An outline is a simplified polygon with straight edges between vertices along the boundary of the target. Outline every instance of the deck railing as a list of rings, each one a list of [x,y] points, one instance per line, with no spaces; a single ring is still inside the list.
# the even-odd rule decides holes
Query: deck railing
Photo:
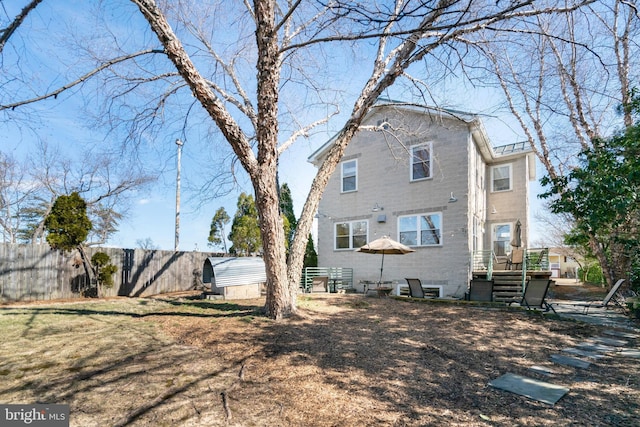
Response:
[[[513,273],[507,273],[508,264],[503,257],[498,258],[492,250],[488,250],[472,251],[471,258],[472,272],[474,277],[479,277],[486,276],[487,279],[494,279],[498,271],[501,271],[499,280],[503,285],[507,276],[520,276],[516,280],[520,285],[523,293],[525,289],[527,277],[531,276],[533,272],[540,271],[548,272],[550,264],[549,261],[549,252],[548,248],[525,248],[522,262],[518,269],[510,270]]]
[[[329,278],[329,286],[333,289],[349,289],[353,288],[353,268],[335,267],[306,267],[304,270],[301,285],[303,292],[307,292],[311,289],[311,285],[314,277],[325,276]]]

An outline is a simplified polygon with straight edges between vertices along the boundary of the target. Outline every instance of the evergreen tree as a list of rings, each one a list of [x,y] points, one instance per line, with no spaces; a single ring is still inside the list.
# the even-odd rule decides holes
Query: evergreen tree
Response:
[[[309,238],[306,247],[303,267],[318,267],[318,258],[317,253],[315,249],[313,238],[311,234],[309,234]]]
[[[289,248],[293,239],[296,230],[297,224],[296,216],[295,216],[291,191],[287,184],[285,182],[280,188],[279,198],[279,202],[280,210],[283,216],[287,219],[288,223],[288,229],[285,230],[286,242],[286,247]]]
[[[208,246],[213,246],[222,245],[224,252],[227,252],[227,247],[225,235],[225,225],[231,220],[225,209],[222,207],[217,210],[212,219],[208,239]]]
[[[610,286],[616,278],[626,277],[638,287],[640,280],[640,198],[640,120],[611,138],[595,140],[592,148],[585,149],[580,155],[580,166],[573,169],[567,176],[554,179],[547,177],[543,178],[542,183],[551,188],[540,197],[551,199],[551,208],[554,213],[570,213],[575,218],[575,227],[569,236],[571,243],[588,245],[590,250],[597,258]],[[637,117],[640,115],[640,104],[637,95],[629,106]]]
[[[262,243],[257,211],[254,199],[254,197],[243,192],[239,196],[237,204],[237,211],[232,222],[231,231],[228,237],[233,244],[229,251],[236,254],[248,256],[254,253],[261,252],[262,248]]]
[[[45,220],[45,226],[48,233],[46,239],[49,244],[52,248],[67,251],[76,248],[85,241],[92,227],[92,225],[87,215],[87,206],[85,202],[76,191],[68,196],[62,195],[57,198],[52,207],[51,211]]]

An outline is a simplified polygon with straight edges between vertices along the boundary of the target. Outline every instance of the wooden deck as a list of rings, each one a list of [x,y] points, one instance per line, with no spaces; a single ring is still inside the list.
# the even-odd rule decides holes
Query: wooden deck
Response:
[[[503,302],[515,301],[519,302],[522,297],[522,280],[523,274],[522,270],[498,270],[493,272],[492,277],[494,281],[493,292],[493,297],[494,301]],[[526,271],[526,279],[537,278],[551,278],[551,271]],[[475,271],[472,273],[474,278],[486,278],[487,271]]]

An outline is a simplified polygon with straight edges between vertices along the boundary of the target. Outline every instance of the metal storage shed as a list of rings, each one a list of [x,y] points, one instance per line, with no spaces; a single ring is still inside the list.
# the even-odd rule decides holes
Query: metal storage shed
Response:
[[[205,286],[210,286],[212,294],[222,295],[226,299],[241,299],[258,298],[261,294],[261,287],[266,281],[266,273],[263,259],[258,257],[232,257],[224,258],[210,257],[205,260],[203,268],[203,282]]]

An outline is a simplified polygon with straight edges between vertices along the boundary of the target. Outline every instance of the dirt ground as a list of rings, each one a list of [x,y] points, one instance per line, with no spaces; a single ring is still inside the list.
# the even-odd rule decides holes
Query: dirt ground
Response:
[[[71,407],[71,425],[76,426],[476,426],[640,426],[640,362],[612,354],[583,370],[551,364],[549,356],[589,338],[602,335],[603,327],[551,318],[516,310],[336,294],[300,295],[298,315],[279,323],[261,316],[262,300],[228,302],[195,300],[185,296],[0,307],[0,403],[68,403]],[[553,406],[489,387],[488,382],[506,373],[515,373],[569,387],[571,391]],[[533,364],[555,370],[552,378],[539,376],[529,369]],[[570,294],[570,290],[562,288],[556,292]]]

